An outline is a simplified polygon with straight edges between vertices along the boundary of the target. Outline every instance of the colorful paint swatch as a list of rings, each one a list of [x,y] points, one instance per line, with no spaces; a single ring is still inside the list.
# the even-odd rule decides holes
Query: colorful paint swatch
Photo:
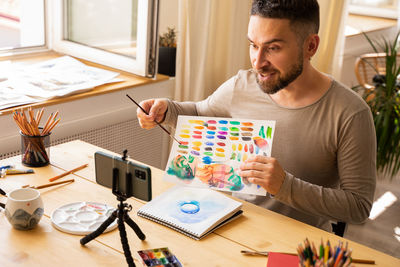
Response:
[[[142,250],[137,252],[141,259],[144,266],[149,266],[153,267],[158,266],[167,266],[182,267],[182,265],[174,254],[172,254],[168,248],[164,247],[165,248],[159,248],[146,250]]]
[[[250,155],[259,154],[267,156],[271,155],[272,144],[275,127],[275,121],[241,119],[186,116],[179,116],[176,127],[176,136],[182,144],[173,143],[168,161],[164,178],[165,180],[188,186],[201,187],[207,187],[219,190],[251,194],[262,195],[266,194],[265,190],[261,187],[243,180],[239,173],[239,167],[242,162],[248,159]]]

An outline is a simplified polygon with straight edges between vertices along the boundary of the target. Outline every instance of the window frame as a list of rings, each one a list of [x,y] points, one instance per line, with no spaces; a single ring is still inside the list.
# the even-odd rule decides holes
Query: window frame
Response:
[[[137,40],[137,48],[136,59],[134,58],[110,52],[80,44],[63,39],[64,25],[64,17],[66,5],[66,0],[52,0],[52,23],[53,27],[52,32],[52,48],[54,51],[66,54],[108,66],[145,77],[154,77],[157,71],[156,65],[157,49],[157,41],[158,29],[157,25],[158,17],[158,0],[138,0],[138,10],[143,11],[138,13]]]
[[[353,4],[349,3],[348,9],[349,13],[353,14],[369,16],[386,18],[391,19],[398,19],[399,5],[399,0],[395,0],[395,2],[391,7],[387,7],[371,6],[359,4]]]
[[[49,50],[50,36],[49,28],[50,28],[48,24],[49,19],[48,0],[44,0],[42,1],[43,5],[43,25],[44,43],[43,45],[31,46],[18,47],[7,49],[0,49],[0,59],[1,61],[1,57],[6,57],[18,55],[25,54],[40,52],[45,52]]]

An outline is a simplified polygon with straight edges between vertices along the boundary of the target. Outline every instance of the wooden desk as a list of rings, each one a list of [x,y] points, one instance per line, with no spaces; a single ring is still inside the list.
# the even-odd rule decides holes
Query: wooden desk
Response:
[[[49,182],[48,178],[86,163],[88,167],[62,179],[76,178],[74,183],[40,190],[45,206],[45,214],[40,223],[38,228],[27,232],[14,230],[5,219],[4,212],[0,213],[0,266],[7,266],[52,266],[56,264],[60,266],[69,266],[73,263],[82,263],[88,266],[110,266],[111,264],[126,265],[121,245],[118,231],[115,230],[100,236],[83,247],[79,243],[80,236],[76,236],[63,233],[53,228],[49,219],[52,211],[63,204],[79,201],[99,201],[116,207],[117,201],[109,189],[95,183],[93,154],[97,151],[111,152],[81,141],[74,141],[56,146],[50,148],[51,160],[50,166],[35,169],[35,174],[10,176],[0,180],[0,188],[8,192],[25,184],[37,185]],[[146,241],[140,241],[128,226],[127,230],[129,242],[132,252],[137,250],[167,246],[185,266],[266,266],[267,258],[244,256],[240,254],[240,250],[245,249],[294,252],[297,245],[306,237],[317,242],[322,238],[326,241],[327,237],[334,243],[340,240],[349,242],[349,247],[353,248],[353,256],[357,258],[374,259],[378,266],[400,266],[400,260],[352,241],[347,240],[281,215],[245,202],[243,206],[244,212],[243,216],[221,228],[200,241],[196,241],[169,228],[137,216],[136,212],[145,202],[130,198],[128,202],[133,206],[133,210],[130,214],[131,218],[138,224],[146,235]],[[152,175],[153,197],[174,185],[162,181],[163,171],[152,167]],[[0,161],[0,165],[11,162],[20,163],[20,156]]]

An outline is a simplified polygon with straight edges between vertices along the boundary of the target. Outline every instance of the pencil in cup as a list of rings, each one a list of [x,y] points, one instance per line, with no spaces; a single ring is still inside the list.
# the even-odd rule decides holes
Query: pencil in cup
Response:
[[[297,249],[299,260],[300,266],[305,267],[345,267],[352,266],[351,263],[375,264],[374,260],[355,259],[351,258],[352,250],[348,248],[348,244],[344,245],[343,242],[339,242],[338,246],[332,247],[329,241],[324,246],[322,239],[318,251],[316,247],[313,242],[311,244],[307,238],[304,242],[304,247],[300,243]]]
[[[20,131],[21,137],[21,148],[22,164],[26,166],[33,167],[38,167],[45,166],[49,164],[49,157],[50,153],[49,149],[50,145],[50,134],[44,135],[34,136],[26,135]]]
[[[50,133],[59,122],[60,118],[57,119],[58,111],[49,116],[44,127],[39,127],[40,122],[44,112],[44,108],[37,112],[35,116],[31,106],[28,110],[28,115],[25,115],[25,111],[22,109],[19,111],[13,111],[13,118],[20,129],[21,139],[22,163],[27,166],[36,167],[45,166],[49,164]]]

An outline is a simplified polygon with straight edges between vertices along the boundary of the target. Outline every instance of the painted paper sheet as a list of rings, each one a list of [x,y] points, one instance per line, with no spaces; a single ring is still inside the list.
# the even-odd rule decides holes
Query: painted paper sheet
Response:
[[[175,136],[181,144],[174,142],[169,156],[166,168],[164,179],[168,181],[189,186],[206,187],[224,191],[230,191],[249,194],[266,195],[266,191],[260,186],[250,183],[238,175],[239,165],[251,155],[271,155],[272,144],[275,128],[275,121],[206,117],[180,116],[178,118]]]

